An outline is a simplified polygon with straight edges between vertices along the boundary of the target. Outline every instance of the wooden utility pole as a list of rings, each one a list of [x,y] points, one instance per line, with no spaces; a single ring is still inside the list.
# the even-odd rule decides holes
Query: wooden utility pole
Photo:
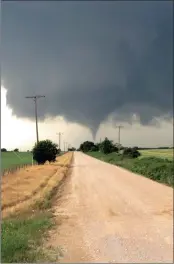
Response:
[[[59,132],[60,133],[56,133],[59,137],[59,148],[61,151],[61,135],[63,135],[63,133]]]
[[[118,142],[120,146],[120,140],[121,128],[122,128],[124,127],[120,125],[115,127],[118,128]]]
[[[35,113],[36,127],[36,136],[37,144],[39,142],[39,138],[38,127],[38,123],[37,108],[37,99],[44,97],[46,96],[41,95],[39,96],[30,96],[24,97],[28,99],[33,99],[35,104]]]

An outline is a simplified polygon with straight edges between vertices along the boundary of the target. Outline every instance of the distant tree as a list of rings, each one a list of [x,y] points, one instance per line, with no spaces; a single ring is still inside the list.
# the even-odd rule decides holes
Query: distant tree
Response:
[[[97,151],[100,151],[101,143],[96,143],[96,146],[95,144]]]
[[[15,147],[14,152],[19,152],[19,150],[20,149],[16,148]]]
[[[81,144],[79,149],[81,150],[79,151],[87,152],[91,151],[92,147],[96,146],[95,145],[94,142],[88,141],[86,141]]]
[[[7,152],[7,149],[6,148],[2,148],[1,151],[2,152]]]
[[[112,140],[110,140],[106,137],[104,141],[100,144],[100,148],[101,152],[105,153],[103,154],[108,154],[113,152],[116,151],[117,153],[118,149],[115,145],[114,145]]]
[[[37,143],[35,145],[32,152],[33,152],[33,159],[39,164],[43,164],[47,161],[51,162],[55,162],[56,161],[56,157],[59,152],[58,145],[54,143],[50,140],[42,140],[44,141],[40,141]]]
[[[134,147],[132,148],[136,150],[140,149],[136,146]]]
[[[90,151],[94,152],[99,151],[99,149],[97,145],[93,145],[95,146],[92,146]]]
[[[72,148],[68,148],[68,151],[75,151],[77,149],[73,147]]]

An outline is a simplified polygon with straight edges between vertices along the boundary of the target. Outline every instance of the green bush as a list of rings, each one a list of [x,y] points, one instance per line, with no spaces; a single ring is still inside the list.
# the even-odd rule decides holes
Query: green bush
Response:
[[[49,140],[44,140],[42,141],[41,141],[36,144],[35,145],[33,149],[33,159],[39,164],[43,164],[47,161],[51,162],[55,162],[57,154],[58,154],[60,150],[58,150],[57,146],[58,145]]]
[[[98,147],[95,145],[93,146],[92,146],[90,151],[94,152],[97,151],[98,151]]]
[[[7,152],[7,149],[6,148],[2,148],[1,151],[2,152]]]
[[[125,156],[131,158],[136,158],[140,156],[141,155],[139,151],[138,152],[137,147],[133,147],[135,148],[125,148],[123,151],[123,156]]]
[[[84,141],[86,142],[83,142],[80,146],[79,150],[85,152],[91,151],[91,149],[95,147],[95,144],[93,142],[89,141]]]
[[[19,150],[20,149],[16,148],[15,147],[14,152],[19,152]]]

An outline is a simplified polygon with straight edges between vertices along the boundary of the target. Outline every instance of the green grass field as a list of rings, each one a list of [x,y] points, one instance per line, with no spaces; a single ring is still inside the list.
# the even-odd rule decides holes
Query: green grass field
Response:
[[[173,160],[173,149],[152,149],[148,150],[140,150],[140,152],[142,155],[142,157],[151,157],[166,158],[172,160]]]
[[[19,165],[26,164],[32,164],[32,153],[28,152],[1,152],[1,171],[3,171],[9,168],[11,168],[15,167]]]

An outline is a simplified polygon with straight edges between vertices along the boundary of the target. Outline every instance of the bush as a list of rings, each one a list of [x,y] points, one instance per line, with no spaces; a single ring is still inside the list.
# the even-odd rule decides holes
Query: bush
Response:
[[[43,164],[47,161],[51,162],[55,162],[56,161],[56,157],[59,152],[57,144],[56,144],[49,140],[44,140],[35,144],[34,148],[33,149],[33,159],[39,164]]]
[[[19,150],[20,149],[16,148],[15,147],[14,152],[19,152]]]
[[[79,149],[81,150],[79,151],[87,152],[91,151],[92,147],[96,146],[95,145],[94,143],[89,141],[86,141],[81,144]]]
[[[97,146],[95,145],[93,146],[92,147],[90,151],[92,152],[95,152],[99,150]]]
[[[139,151],[138,151],[136,147],[132,148],[125,148],[123,151],[123,155],[124,157],[135,158],[139,157],[141,155]]]
[[[1,151],[2,152],[7,152],[7,149],[6,148],[2,148]]]

